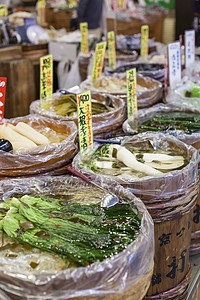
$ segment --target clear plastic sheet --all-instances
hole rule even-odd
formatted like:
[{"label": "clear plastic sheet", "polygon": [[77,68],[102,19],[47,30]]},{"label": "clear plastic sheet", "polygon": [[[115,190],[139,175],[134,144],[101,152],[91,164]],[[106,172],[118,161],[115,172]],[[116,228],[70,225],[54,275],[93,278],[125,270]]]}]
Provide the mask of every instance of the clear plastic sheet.
[{"label": "clear plastic sheet", "polygon": [[[143,299],[148,289],[150,283],[153,270],[154,246],[154,228],[152,220],[144,205],[141,200],[137,198],[127,190],[113,182],[109,186],[106,181],[102,178],[101,183],[103,187],[116,194],[122,202],[130,202],[134,204],[142,218],[141,232],[134,242],[129,245],[124,251],[112,257],[101,262],[94,263],[86,267],[73,268],[57,271],[52,271],[47,273],[39,272],[30,273],[25,271],[25,260],[16,272],[16,267],[13,267],[14,271],[4,265],[2,259],[0,265],[0,288],[7,294],[12,295],[11,299],[32,299],[36,300],[53,299],[61,300],[72,299],[119,299],[138,300]],[[47,196],[65,195],[68,188],[74,190],[81,187],[94,190],[98,193],[97,189],[78,178],[66,176],[53,177],[47,176],[44,179],[38,178],[5,180],[0,182],[0,196],[2,200],[12,196],[26,194]]]},{"label": "clear plastic sheet", "polygon": [[[161,203],[163,201],[168,201],[172,196],[176,194],[186,193],[186,189],[191,189],[193,185],[195,186],[198,181],[198,167],[199,155],[197,150],[191,146],[189,146],[172,136],[168,136],[162,133],[143,133],[133,136],[118,137],[117,139],[121,140],[121,146],[126,146],[130,145],[140,146],[144,149],[145,144],[147,147],[150,143],[155,151],[156,149],[165,151],[169,150],[179,155],[183,155],[190,163],[180,170],[176,170],[156,176],[148,176],[138,179],[124,179],[120,176],[108,176],[96,174],[92,170],[85,166],[81,166],[82,162],[80,154],[79,152],[73,160],[72,166],[77,170],[88,176],[95,175],[100,180],[104,180],[108,183],[114,179],[116,181],[120,184],[130,189],[135,194],[140,194],[151,198],[152,203],[155,202]],[[95,144],[96,150],[99,145]]]},{"label": "clear plastic sheet", "polygon": [[45,173],[59,168],[70,163],[73,157],[77,151],[77,146],[75,143],[75,139],[77,135],[77,128],[74,122],[69,122],[57,121],[56,124],[53,120],[37,115],[27,115],[27,116],[5,120],[4,123],[10,123],[15,125],[19,122],[24,122],[40,132],[48,136],[51,143],[44,145],[38,146],[31,151],[27,152],[12,153],[0,151],[0,179],[7,177],[29,176],[39,174]]},{"label": "clear plastic sheet", "polygon": [[[141,34],[139,33],[140,34],[135,34],[131,36],[119,35],[116,36],[116,41],[117,49],[137,50],[140,51],[141,45]],[[156,47],[154,40],[155,39],[148,39],[148,47],[151,48]]]},{"label": "clear plastic sheet", "polygon": [[164,82],[164,65],[160,64],[145,62],[136,62],[134,63],[127,63],[122,64],[115,69],[116,70],[112,70],[109,68],[105,68],[107,69],[103,72],[107,75],[118,74],[124,74],[125,77],[126,75],[126,71],[132,69],[132,68],[136,68],[137,73],[138,73],[146,77],[148,77],[152,78],[161,82]]},{"label": "clear plastic sheet", "polygon": [[[150,120],[152,118],[158,113],[179,112],[189,112],[191,111],[183,108],[179,108],[173,105],[166,105],[161,103],[154,106],[150,108],[138,110],[137,114],[133,114],[130,118],[125,121],[123,125],[123,131],[128,134],[135,134],[138,132],[132,128],[130,124],[132,121],[133,123],[136,117],[137,119],[137,124],[139,125],[146,121]],[[172,135],[174,136],[183,142],[187,144],[192,145],[196,144],[200,142],[200,132],[198,133],[187,134],[179,130],[170,130],[163,133],[167,134]]]},{"label": "clear plastic sheet", "polygon": [[[111,111],[92,116],[93,133],[96,134],[103,132],[109,132],[111,127],[114,129],[122,125],[122,124],[125,119],[125,105],[122,99],[113,95],[108,95],[103,93],[93,92],[91,94],[91,98],[98,101],[111,106]],[[76,112],[73,117],[62,116],[58,115],[54,112],[52,107],[47,110],[41,108],[40,100],[36,100],[31,103],[30,108],[30,113],[40,115],[51,118],[52,122],[56,120],[65,121],[74,121],[78,126],[78,116]],[[56,93],[52,95],[52,101],[60,97],[60,93]]]},{"label": "clear plastic sheet", "polygon": [[196,112],[200,112],[200,98],[198,97],[185,97],[185,91],[190,91],[194,88],[196,87],[200,89],[200,83],[199,78],[195,77],[191,78],[187,77],[183,78],[182,82],[178,84],[177,85],[175,89],[169,89],[169,92],[167,97],[166,98],[166,103],[169,104],[175,105],[182,108],[189,109],[192,111]]},{"label": "clear plastic sheet", "polygon": [[[160,101],[162,97],[162,85],[160,82],[148,77],[145,77],[139,74],[137,74],[137,82],[142,88],[142,90],[137,92],[137,96],[138,106],[140,108],[152,106],[154,104]],[[91,82],[91,78],[88,78],[88,79],[82,82],[80,86],[81,90],[84,91],[90,90],[93,92],[104,93],[108,93],[112,95],[118,96],[126,102],[127,100],[127,94],[126,87],[123,91],[119,89],[118,91],[113,90],[112,92],[103,88],[97,88],[93,86]],[[108,78],[108,79],[114,77],[121,78],[119,79],[125,80],[126,77],[122,74],[117,74],[119,75],[108,76],[102,75],[101,79]]]}]

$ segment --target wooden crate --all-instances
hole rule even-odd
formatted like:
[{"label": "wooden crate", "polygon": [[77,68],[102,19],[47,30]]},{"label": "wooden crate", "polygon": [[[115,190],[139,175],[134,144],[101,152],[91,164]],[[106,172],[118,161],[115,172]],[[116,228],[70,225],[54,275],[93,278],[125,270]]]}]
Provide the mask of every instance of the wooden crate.
[{"label": "wooden crate", "polygon": [[7,46],[9,47],[1,48],[0,49],[0,61],[3,61],[11,59],[21,58],[22,56],[22,47],[20,46]]},{"label": "wooden crate", "polygon": [[70,10],[54,11],[54,9],[52,8],[47,7],[46,10],[46,21],[48,24],[48,26],[52,26],[56,29],[58,29],[65,28],[67,31],[68,33],[70,30],[70,21],[72,17],[72,13],[74,13]]},{"label": "wooden crate", "polygon": [[35,90],[34,69],[33,65],[30,60],[25,58],[17,59],[0,61],[0,77],[7,77],[6,101],[5,102],[5,118],[9,118],[27,115],[29,112],[29,108],[30,104],[35,98]]}]

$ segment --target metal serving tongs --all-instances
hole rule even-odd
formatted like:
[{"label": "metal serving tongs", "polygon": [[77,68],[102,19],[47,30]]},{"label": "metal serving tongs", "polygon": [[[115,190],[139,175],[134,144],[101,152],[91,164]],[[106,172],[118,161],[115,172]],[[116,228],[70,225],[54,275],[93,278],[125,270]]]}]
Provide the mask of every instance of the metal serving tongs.
[{"label": "metal serving tongs", "polygon": [[73,168],[69,166],[68,165],[67,170],[78,177],[82,179],[88,183],[89,183],[97,187],[107,193],[106,194],[102,199],[101,202],[101,207],[106,207],[108,208],[117,204],[118,202],[119,204],[119,199],[116,195],[111,192],[109,192],[104,188],[98,184],[92,181],[90,177],[87,177],[78,171]]}]

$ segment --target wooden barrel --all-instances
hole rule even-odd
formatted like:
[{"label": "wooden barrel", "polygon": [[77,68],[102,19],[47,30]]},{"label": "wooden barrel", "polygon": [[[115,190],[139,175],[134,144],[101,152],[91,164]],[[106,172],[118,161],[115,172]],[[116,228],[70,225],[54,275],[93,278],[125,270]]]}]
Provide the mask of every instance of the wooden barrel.
[{"label": "wooden barrel", "polygon": [[[192,215],[199,190],[198,167],[198,152],[193,147],[189,146],[173,137],[158,133],[143,133],[136,136],[120,138],[122,141],[122,145],[128,148],[130,146],[143,149],[150,149],[152,146],[158,149],[164,150],[169,149],[178,155],[182,155],[190,161],[188,165],[182,169],[154,177],[144,177],[137,180],[130,181],[122,179],[116,176],[114,177],[117,182],[130,190],[143,201],[152,217],[154,224],[155,247],[154,270],[151,284],[147,294],[148,297],[155,296],[159,299],[174,299],[175,296],[182,297],[189,284],[188,271],[189,273],[189,257],[192,222]],[[94,173],[88,168],[83,169],[80,165],[81,161],[78,155],[73,161],[73,167],[83,172],[90,176]],[[165,292],[171,293],[173,297],[158,298],[158,296]],[[101,178],[105,176],[108,183],[112,176],[107,176],[101,175]],[[179,288],[185,281],[185,289]]]},{"label": "wooden barrel", "polygon": [[90,61],[91,55],[89,54],[87,55],[82,55],[82,56],[80,55],[78,59],[79,71],[81,79],[81,82],[87,79],[88,73],[88,66]]}]

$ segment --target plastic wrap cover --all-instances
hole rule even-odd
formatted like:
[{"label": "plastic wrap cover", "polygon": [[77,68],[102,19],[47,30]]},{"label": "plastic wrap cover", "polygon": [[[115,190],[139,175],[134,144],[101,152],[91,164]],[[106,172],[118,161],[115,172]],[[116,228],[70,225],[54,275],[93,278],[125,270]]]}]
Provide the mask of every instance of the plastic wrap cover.
[{"label": "plastic wrap cover", "polygon": [[[111,111],[96,115],[92,115],[93,132],[96,133],[104,132],[109,131],[111,127],[116,127],[122,125],[122,124],[125,119],[125,105],[123,100],[113,95],[104,94],[96,92],[97,93],[91,93],[91,98],[106,104],[111,105],[114,107]],[[78,117],[76,113],[73,117],[62,116],[58,115],[54,112],[52,108],[48,110],[41,108],[40,100],[35,100],[37,101],[32,102],[30,106],[30,113],[35,113],[44,116],[54,119],[62,121],[74,121],[78,126]],[[54,100],[60,97],[60,93],[56,93],[52,95]]]},{"label": "plastic wrap cover", "polygon": [[169,89],[169,92],[167,97],[166,98],[166,103],[169,104],[175,105],[182,108],[189,109],[194,112],[200,112],[200,98],[196,97],[186,97],[185,98],[184,93],[187,89],[189,91],[195,87],[196,86],[198,86],[200,90],[200,81],[198,77],[198,81],[197,85],[195,82],[197,82],[197,76],[196,78],[192,78],[184,77],[181,83],[177,84],[177,87],[174,89]]},{"label": "plastic wrap cover", "polygon": [[[141,34],[139,33],[140,34],[135,34],[131,36],[119,35],[117,35],[116,39],[117,49],[121,49],[136,50],[140,50],[141,46]],[[156,45],[153,39],[148,39],[148,46],[149,48],[157,46]]]},{"label": "plastic wrap cover", "polygon": [[[162,133],[148,133],[141,133],[137,135],[133,136],[118,137],[118,139],[122,141],[122,146],[128,146],[130,144],[137,146],[141,145],[143,147],[147,145],[151,144],[154,149],[164,150],[164,152],[168,149],[173,151],[179,155],[182,155],[189,160],[189,164],[180,170],[176,170],[156,176],[148,176],[141,178],[137,180],[129,180],[121,178],[121,176],[114,176],[96,175],[99,180],[106,180],[107,184],[112,179],[116,180],[120,184],[131,189],[132,192],[136,194],[143,194],[148,195],[156,199],[156,202],[162,201],[162,198],[166,198],[170,197],[175,194],[179,194],[185,191],[189,187],[197,182],[198,176],[198,165],[199,155],[197,150],[191,146],[189,146],[172,136],[169,136]],[[87,175],[95,174],[92,170],[85,166],[81,166],[82,162],[81,157],[79,152],[74,158],[72,164],[74,168]],[[96,150],[99,145],[95,144]]]},{"label": "plastic wrap cover", "polygon": [[[158,81],[148,77],[145,77],[139,74],[137,74],[137,83],[143,87],[145,87],[148,89],[144,91],[137,92],[138,107],[140,108],[152,106],[154,104],[160,101],[162,97],[162,84]],[[118,96],[126,102],[127,98],[127,93],[126,89],[119,91],[115,91],[111,92],[103,89],[99,89],[92,86],[91,78],[88,78],[88,79],[82,82],[80,86],[81,90],[84,91],[90,90],[93,92],[104,93],[108,93],[113,95]],[[108,76],[104,75],[102,75],[101,79],[106,78],[119,77],[117,78],[125,79],[126,77],[122,74],[115,74],[112,76]]]},{"label": "plastic wrap cover", "polygon": [[121,64],[117,66],[118,67],[114,70],[107,68],[105,68],[107,69],[103,72],[108,75],[115,74],[124,74],[126,77],[126,71],[132,69],[132,68],[136,68],[136,71],[143,76],[152,78],[161,82],[164,82],[164,64],[153,63],[145,62],[140,61],[142,62],[128,63],[124,64],[126,63],[121,62]]},{"label": "plastic wrap cover", "polygon": [[[173,105],[158,104],[150,108],[138,110],[137,114],[133,114],[130,118],[125,121],[123,125],[123,130],[125,133],[132,134],[136,134],[136,131],[130,126],[130,122],[133,122],[137,116],[137,121],[138,125],[139,125],[151,119],[158,113],[179,112],[190,112],[190,110],[187,110],[183,108],[179,108]],[[163,133],[167,134],[172,135],[179,139],[187,144],[192,145],[197,143],[200,142],[200,132],[198,133],[187,134],[183,132],[180,130],[170,130]]]},{"label": "plastic wrap cover", "polygon": [[55,139],[56,142],[52,142],[49,144],[38,146],[31,151],[27,152],[11,153],[0,151],[0,177],[19,176],[38,174],[42,173],[59,168],[69,163],[77,151],[77,146],[74,141],[77,135],[77,127],[74,122],[69,122],[57,121],[55,124],[55,121],[38,115],[26,115],[28,116],[4,120],[5,123],[10,123],[15,125],[19,122],[24,122],[40,132],[47,135],[52,135],[50,141]]},{"label": "plastic wrap cover", "polygon": [[[105,180],[102,178],[101,182],[104,187],[113,192],[119,197],[122,202],[133,202],[142,217],[141,234],[124,251],[114,256],[99,263],[94,263],[89,266],[85,267],[67,269],[63,271],[56,271],[49,273],[36,273],[32,274],[24,272],[23,262],[21,266],[17,266],[19,272],[13,272],[7,271],[5,265],[0,264],[0,288],[4,291],[9,292],[20,297],[19,299],[27,299],[40,300],[46,299],[51,300],[82,299],[125,299],[142,299],[146,293],[150,283],[153,270],[154,246],[154,229],[152,220],[144,205],[141,200],[137,198],[127,190],[113,182],[112,186],[108,186]],[[25,194],[38,195],[53,195],[64,195],[66,190],[69,188],[85,186],[89,189],[94,189],[93,185],[89,185],[78,178],[66,176],[53,177],[47,176],[43,180],[39,178],[20,179],[4,180],[0,182],[0,192],[1,200],[16,194],[21,195]],[[118,298],[119,293],[121,297]]]}]

